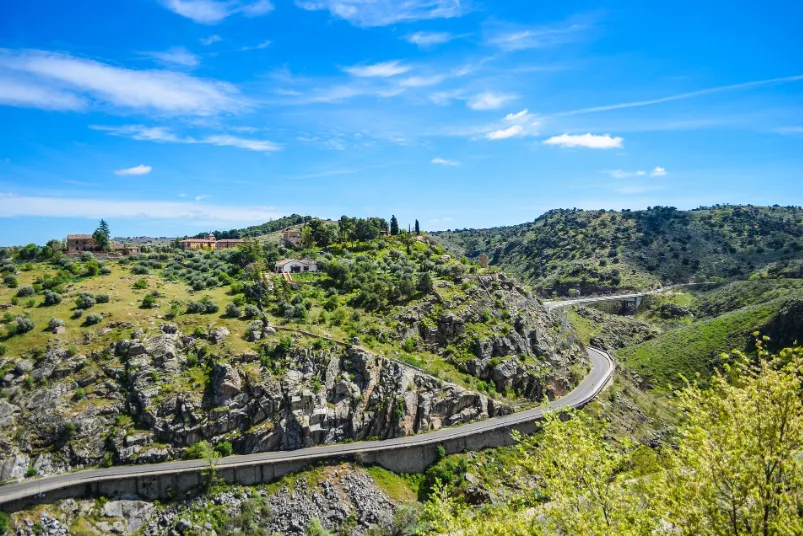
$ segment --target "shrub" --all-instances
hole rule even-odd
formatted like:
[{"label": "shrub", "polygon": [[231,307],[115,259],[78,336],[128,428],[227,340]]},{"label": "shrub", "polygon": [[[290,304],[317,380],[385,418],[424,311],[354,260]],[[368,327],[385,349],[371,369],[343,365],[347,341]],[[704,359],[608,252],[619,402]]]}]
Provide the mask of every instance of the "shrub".
[{"label": "shrub", "polygon": [[139,275],[146,275],[151,273],[148,267],[141,264],[137,264],[132,267],[131,272],[132,274]]},{"label": "shrub", "polygon": [[94,260],[94,255],[90,252],[86,251],[88,252],[83,252],[80,256],[80,260],[84,262]]},{"label": "shrub", "polygon": [[241,316],[242,312],[238,306],[234,303],[229,303],[226,307],[226,315],[233,318],[238,318]]},{"label": "shrub", "polygon": [[53,330],[54,330],[58,327],[64,326],[65,322],[63,320],[55,318],[51,318],[48,324],[48,329]]},{"label": "shrub", "polygon": [[406,352],[410,353],[414,351],[416,347],[416,342],[412,337],[408,337],[404,339],[403,344],[403,348]]},{"label": "shrub", "polygon": [[9,325],[8,329],[9,335],[19,334],[23,334],[29,332],[33,330],[35,326],[33,320],[27,317],[19,316]]},{"label": "shrub", "polygon": [[109,303],[110,299],[110,295],[106,293],[100,293],[95,295],[95,299],[97,303]]},{"label": "shrub", "polygon": [[90,277],[97,275],[100,271],[100,266],[97,260],[90,260],[85,263],[85,275]]},{"label": "shrub", "polygon": [[95,297],[91,294],[86,292],[81,292],[75,301],[77,309],[88,309],[95,305],[96,301]]},{"label": "shrub", "polygon": [[69,421],[64,423],[61,427],[59,432],[59,436],[62,441],[66,442],[72,439],[76,435],[77,431],[76,425]]},{"label": "shrub", "polygon": [[77,308],[75,309],[74,309],[72,317],[75,318],[79,318],[83,315],[84,311],[83,309]]},{"label": "shrub", "polygon": [[21,287],[15,295],[21,298],[33,297],[36,293],[35,289],[32,286],[29,285]]},{"label": "shrub", "polygon": [[10,274],[6,274],[3,278],[4,283],[10,288],[17,288],[18,286],[18,281],[16,277],[14,275]]},{"label": "shrub", "polygon": [[72,397],[74,401],[79,401],[86,397],[86,392],[84,388],[79,388],[74,392],[73,397]]},{"label": "shrub", "polygon": [[218,312],[219,306],[213,302],[211,296],[204,296],[201,300],[194,302],[189,302],[187,306],[187,313],[194,314],[212,314]]},{"label": "shrub", "polygon": [[214,450],[222,456],[231,456],[233,453],[233,449],[232,445],[229,441],[225,441],[215,446]]},{"label": "shrub", "polygon": [[252,304],[247,304],[249,305],[246,305],[244,310],[245,312],[245,316],[249,318],[254,318],[260,316],[260,312],[257,306],[256,306]]},{"label": "shrub", "polygon": [[142,308],[149,309],[155,307],[157,302],[155,293],[148,293],[143,297],[141,305]]},{"label": "shrub", "polygon": [[6,355],[8,351],[8,347],[4,345],[0,345],[0,357]]},{"label": "shrub", "polygon": [[94,313],[90,313],[85,319],[85,324],[88,325],[94,325],[98,324],[102,322],[103,318],[100,314]]},{"label": "shrub", "polygon": [[44,294],[44,300],[43,304],[46,306],[54,306],[60,304],[62,300],[62,296],[58,293],[51,290],[46,290]]},{"label": "shrub", "polygon": [[201,441],[189,446],[184,452],[183,457],[186,459],[208,459],[217,457],[217,454],[210,444],[206,441]]},{"label": "shrub", "polygon": [[112,273],[112,270],[108,267],[107,266],[103,266],[100,271],[101,274],[104,275],[108,275]]},{"label": "shrub", "polygon": [[147,279],[140,279],[136,281],[135,281],[131,288],[138,290],[147,289],[149,285],[149,283]]}]

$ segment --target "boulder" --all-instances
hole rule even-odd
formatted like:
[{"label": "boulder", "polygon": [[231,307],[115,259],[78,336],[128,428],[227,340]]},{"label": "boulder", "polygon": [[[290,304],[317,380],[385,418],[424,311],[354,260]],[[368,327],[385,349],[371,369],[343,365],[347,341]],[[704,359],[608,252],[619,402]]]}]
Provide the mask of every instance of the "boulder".
[{"label": "boulder", "polygon": [[242,381],[237,369],[228,364],[222,365],[215,365],[213,369],[212,379],[215,403],[218,405],[225,405],[231,402],[231,400],[241,392],[243,386]]},{"label": "boulder", "polygon": [[223,341],[226,337],[230,335],[230,331],[224,327],[219,327],[211,329],[209,334],[209,338],[212,343],[217,344]]}]

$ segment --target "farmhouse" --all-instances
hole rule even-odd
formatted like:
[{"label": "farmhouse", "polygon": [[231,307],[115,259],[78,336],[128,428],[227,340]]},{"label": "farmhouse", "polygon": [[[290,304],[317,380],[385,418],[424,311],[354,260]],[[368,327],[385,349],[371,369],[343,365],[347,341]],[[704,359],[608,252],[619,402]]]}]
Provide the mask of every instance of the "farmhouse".
[{"label": "farmhouse", "polygon": [[68,252],[93,251],[94,247],[94,241],[92,235],[86,234],[72,234],[67,236],[67,244]]},{"label": "farmhouse", "polygon": [[180,241],[181,248],[185,250],[190,249],[214,249],[219,250],[230,249],[236,247],[244,241],[237,239],[225,239],[217,240],[214,234],[210,233],[207,238],[203,238],[199,239],[195,238],[190,238]]},{"label": "farmhouse", "polygon": [[301,243],[301,231],[297,229],[288,229],[283,232],[282,237],[283,241],[290,244],[294,247],[300,247]]},{"label": "farmhouse", "polygon": [[280,261],[276,262],[275,269],[275,273],[296,273],[317,272],[317,266],[316,261],[309,259],[304,259],[300,260],[296,259],[285,259]]}]

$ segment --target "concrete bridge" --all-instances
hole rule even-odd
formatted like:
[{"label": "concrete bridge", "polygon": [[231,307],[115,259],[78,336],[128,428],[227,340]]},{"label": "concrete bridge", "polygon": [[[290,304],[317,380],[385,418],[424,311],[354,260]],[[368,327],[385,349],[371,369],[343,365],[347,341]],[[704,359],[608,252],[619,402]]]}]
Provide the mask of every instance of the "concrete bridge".
[{"label": "concrete bridge", "polygon": [[[580,408],[595,398],[603,389],[613,375],[614,363],[608,354],[600,350],[587,348],[593,368],[576,388],[566,395],[544,406],[497,418],[493,418],[422,434],[385,440],[329,445],[289,451],[276,451],[225,457],[214,461],[216,475],[227,482],[248,485],[270,482],[319,462],[349,460],[364,464],[376,464],[398,473],[420,473],[437,460],[437,447],[441,445],[448,454],[513,444],[511,432],[515,430],[529,435],[539,428],[539,422],[547,412],[570,408]],[[13,512],[34,503],[51,503],[59,499],[98,495],[112,496],[131,493],[150,500],[170,498],[184,493],[202,484],[211,465],[204,460],[185,460],[156,464],[133,465],[80,471],[0,486],[0,509]]]},{"label": "concrete bridge", "polygon": [[635,310],[640,306],[646,296],[658,294],[683,287],[701,285],[711,285],[716,283],[706,282],[701,283],[688,283],[668,286],[648,291],[626,294],[590,297],[583,297],[565,300],[560,300],[544,301],[543,304],[546,309],[551,311],[568,306],[579,305],[584,305],[602,302],[618,301]]}]

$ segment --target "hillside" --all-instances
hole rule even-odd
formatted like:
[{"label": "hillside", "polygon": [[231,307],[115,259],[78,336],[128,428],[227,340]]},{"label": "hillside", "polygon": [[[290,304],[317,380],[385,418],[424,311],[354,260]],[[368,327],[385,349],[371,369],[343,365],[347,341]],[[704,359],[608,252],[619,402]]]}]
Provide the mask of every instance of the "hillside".
[{"label": "hillside", "polygon": [[397,236],[366,241],[353,240],[293,253],[316,258],[320,272],[293,275],[292,283],[264,268],[276,257],[276,247],[244,247],[225,251],[162,251],[100,262],[87,252],[75,259],[43,247],[35,251],[2,250],[0,300],[4,313],[0,330],[0,479],[31,477],[90,466],[157,462],[176,458],[201,456],[204,448],[237,454],[374,438],[392,438],[507,413],[517,406],[538,404],[566,393],[586,375],[586,356],[570,328],[539,306],[515,280],[454,259],[437,246]]},{"label": "hillside", "polygon": [[759,268],[776,261],[803,258],[803,209],[796,207],[715,206],[688,211],[679,211],[672,207],[653,207],[644,211],[621,211],[551,210],[531,223],[512,226],[433,233],[433,237],[449,251],[476,261],[483,252],[489,256],[491,266],[517,274],[532,284],[541,295],[567,295],[572,288],[584,294],[605,293],[699,280],[720,280],[743,279]]}]

